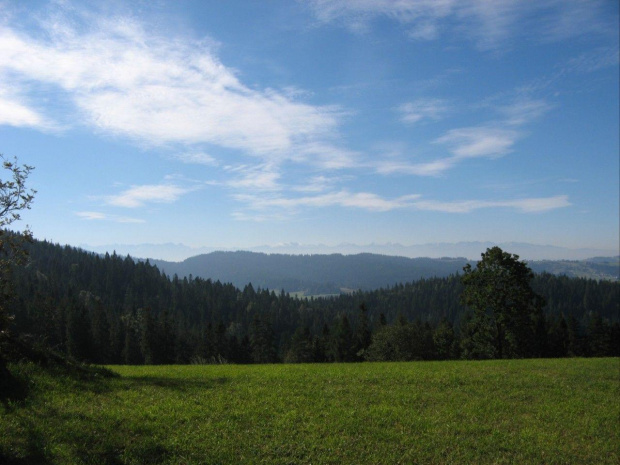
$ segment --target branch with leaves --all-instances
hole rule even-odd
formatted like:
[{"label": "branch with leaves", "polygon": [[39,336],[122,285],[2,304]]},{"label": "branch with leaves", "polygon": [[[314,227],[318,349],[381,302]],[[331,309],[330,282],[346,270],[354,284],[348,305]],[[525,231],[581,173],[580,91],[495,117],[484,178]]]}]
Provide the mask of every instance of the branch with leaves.
[{"label": "branch with leaves", "polygon": [[[8,328],[12,318],[7,308],[7,304],[12,293],[11,268],[16,265],[25,262],[26,254],[22,246],[25,241],[30,241],[32,237],[28,227],[20,234],[9,231],[5,228],[21,218],[20,212],[30,209],[36,191],[26,188],[26,182],[31,172],[34,168],[27,165],[19,165],[16,158],[11,161],[0,155],[3,171],[0,180],[0,350],[3,341],[8,335]],[[9,174],[5,179],[4,174]],[[2,358],[0,353],[0,363]]]}]

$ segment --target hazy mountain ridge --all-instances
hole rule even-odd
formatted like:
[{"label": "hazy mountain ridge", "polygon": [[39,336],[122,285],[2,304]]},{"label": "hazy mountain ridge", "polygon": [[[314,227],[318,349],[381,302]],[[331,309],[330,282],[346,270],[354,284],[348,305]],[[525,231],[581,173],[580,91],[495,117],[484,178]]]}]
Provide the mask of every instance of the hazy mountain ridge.
[{"label": "hazy mountain ridge", "polygon": [[[149,261],[167,274],[182,277],[192,276],[232,283],[239,288],[249,283],[256,287],[293,292],[304,291],[309,294],[337,293],[345,289],[371,290],[431,277],[442,277],[461,272],[465,264],[474,262],[463,257],[453,258],[410,258],[366,253],[351,255],[334,254],[326,255],[302,255],[268,254],[244,251],[230,252],[219,251],[188,258],[182,262],[170,262],[159,260]],[[619,257],[599,257],[592,260],[572,261],[559,260],[528,261],[528,265],[536,272],[548,272],[553,274],[596,279],[620,280]]]},{"label": "hazy mountain ridge", "polygon": [[[583,248],[573,249],[564,247],[518,242],[463,241],[454,243],[434,243],[407,245],[396,243],[376,243],[364,244],[342,243],[336,245],[287,243],[272,245],[262,245],[243,249],[248,251],[271,254],[310,255],[316,254],[323,255],[335,254],[352,255],[364,253],[412,258],[426,257],[430,258],[453,257],[464,257],[470,260],[478,260],[483,252],[489,247],[498,246],[505,250],[518,255],[524,260],[584,260],[593,257],[607,257],[617,255],[619,251],[591,248]],[[111,244],[96,246],[81,244],[81,248],[98,253],[115,252],[120,255],[130,255],[134,257],[155,259],[177,262],[203,254],[219,251],[237,251],[239,248],[215,247],[192,247],[179,243],[152,244],[145,243],[141,244]]]}]

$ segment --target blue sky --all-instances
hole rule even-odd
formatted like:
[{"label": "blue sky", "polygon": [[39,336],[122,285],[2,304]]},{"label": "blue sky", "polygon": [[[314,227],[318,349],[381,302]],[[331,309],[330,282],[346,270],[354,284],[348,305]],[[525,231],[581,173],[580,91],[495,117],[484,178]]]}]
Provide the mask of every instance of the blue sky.
[{"label": "blue sky", "polygon": [[332,252],[341,244],[416,244],[469,241],[521,242],[570,248],[590,248],[619,253],[619,117],[618,2],[569,0],[511,1],[458,0],[140,1],[124,2],[0,1],[0,153],[36,167],[29,180],[38,193],[32,209],[23,216],[37,238],[75,245],[174,243],[196,248],[248,249],[259,245],[326,244]]}]

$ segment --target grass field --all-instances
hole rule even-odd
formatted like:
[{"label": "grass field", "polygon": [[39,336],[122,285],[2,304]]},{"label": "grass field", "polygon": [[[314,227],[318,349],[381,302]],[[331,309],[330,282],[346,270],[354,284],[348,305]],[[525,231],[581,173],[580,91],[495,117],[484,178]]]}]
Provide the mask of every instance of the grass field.
[{"label": "grass field", "polygon": [[620,459],[620,359],[561,359],[472,362],[440,362],[303,365],[110,367],[120,378],[82,377],[58,373],[54,376],[34,365],[11,366],[18,379],[27,381],[28,396],[24,399],[5,399],[0,409],[0,463],[16,464],[127,463],[214,464],[218,463],[313,464],[346,464],[499,463],[618,464]]}]

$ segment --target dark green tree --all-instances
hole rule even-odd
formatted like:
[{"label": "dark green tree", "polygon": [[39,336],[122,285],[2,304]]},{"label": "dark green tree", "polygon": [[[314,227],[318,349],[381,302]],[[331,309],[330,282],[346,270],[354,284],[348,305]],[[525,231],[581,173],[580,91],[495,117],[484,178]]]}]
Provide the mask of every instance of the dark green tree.
[{"label": "dark green tree", "polygon": [[436,357],[441,360],[445,360],[457,358],[458,352],[457,340],[453,325],[446,317],[443,317],[437,326],[434,330],[432,335],[435,349]]},{"label": "dark green tree", "polygon": [[[474,330],[488,331],[494,335],[495,356],[499,358],[515,358],[539,356],[535,342],[536,324],[542,316],[542,310],[545,300],[533,290],[530,283],[534,275],[531,269],[515,255],[505,252],[497,246],[486,250],[474,270],[469,263],[465,266],[462,281],[464,287],[461,297],[462,303],[473,310]],[[480,328],[489,324],[492,328]]]},{"label": "dark green tree", "polygon": [[596,357],[601,357],[610,356],[612,352],[611,327],[606,321],[604,321],[599,313],[595,312],[591,316],[589,321],[587,334],[588,338],[588,343],[587,352],[589,356]]},{"label": "dark green tree", "polygon": [[419,321],[412,323],[399,323],[392,325],[381,326],[373,335],[371,344],[365,354],[366,361],[400,361],[427,360],[433,358],[433,348],[432,333],[429,327]]},{"label": "dark green tree", "polygon": [[138,310],[138,319],[140,331],[140,346],[145,365],[161,364],[160,342],[158,338],[157,324],[150,308],[143,308]]},{"label": "dark green tree", "polygon": [[67,305],[66,340],[67,354],[78,361],[93,362],[92,351],[92,345],[91,322],[88,312],[84,304],[76,299],[71,299]]},{"label": "dark green tree", "polygon": [[297,328],[290,341],[290,347],[284,358],[284,363],[310,363],[315,361],[313,356],[315,356],[313,344],[313,339],[307,326]]},{"label": "dark green tree", "polygon": [[586,355],[586,343],[582,328],[578,321],[573,314],[570,314],[566,322],[567,324],[568,339],[567,354],[570,357],[580,357]]},{"label": "dark green tree", "polygon": [[334,362],[351,362],[356,360],[353,332],[350,325],[349,320],[346,314],[342,314],[331,335],[330,354]]},{"label": "dark green tree", "polygon": [[363,360],[364,356],[364,352],[368,349],[372,341],[372,334],[368,317],[368,311],[365,304],[363,302],[359,307],[359,316],[358,323],[355,335],[355,344],[354,351],[356,356],[359,360]]},{"label": "dark green tree", "polygon": [[551,319],[548,325],[548,335],[549,357],[566,357],[568,352],[569,339],[568,326],[563,314],[560,317]]},{"label": "dark green tree", "polygon": [[250,329],[250,339],[252,359],[256,363],[273,363],[277,362],[277,353],[275,347],[275,336],[271,325],[256,316],[253,320]]},{"label": "dark green tree", "polygon": [[468,312],[465,317],[461,327],[460,347],[461,357],[465,359],[472,359],[476,360],[489,359],[493,359],[497,357],[496,341],[497,337],[495,331],[495,327],[490,316],[483,312]]}]

